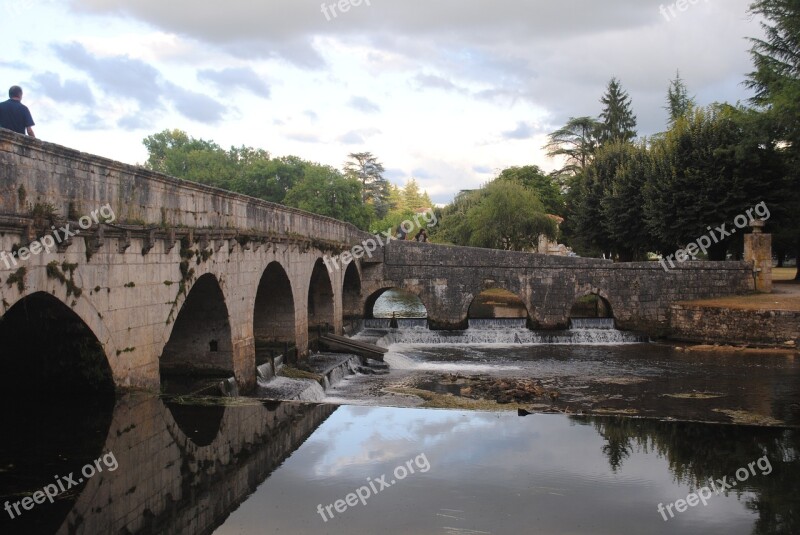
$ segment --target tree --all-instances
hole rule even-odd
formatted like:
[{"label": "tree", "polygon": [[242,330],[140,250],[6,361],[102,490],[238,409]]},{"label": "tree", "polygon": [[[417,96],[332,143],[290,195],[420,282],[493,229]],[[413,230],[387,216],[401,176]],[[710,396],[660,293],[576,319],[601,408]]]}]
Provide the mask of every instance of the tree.
[{"label": "tree", "polygon": [[669,117],[668,121],[671,128],[679,118],[687,116],[696,105],[694,98],[689,96],[687,88],[678,71],[675,78],[670,83],[667,95],[667,104],[664,108],[668,111]]},{"label": "tree", "polygon": [[305,168],[304,178],[289,190],[285,199],[287,205],[318,214],[327,216],[351,223],[362,229],[367,229],[370,220],[374,215],[369,207],[362,202],[361,183],[355,179],[343,176],[339,171],[331,167],[317,164],[308,164]]},{"label": "tree", "polygon": [[644,186],[652,172],[651,158],[645,141],[638,145],[618,142],[603,147],[596,156],[595,163],[599,167],[604,167],[598,163],[608,158],[616,167],[601,201],[602,225],[607,235],[610,249],[622,262],[646,259],[646,254],[651,245],[650,234],[644,222]]},{"label": "tree", "polygon": [[483,190],[480,200],[465,214],[470,233],[468,245],[479,247],[518,251],[536,249],[541,235],[554,240],[557,236],[557,227],[555,221],[546,214],[543,206],[536,194],[516,182],[504,180],[496,180],[487,185]]},{"label": "tree", "polygon": [[548,144],[544,147],[549,157],[565,157],[565,166],[557,173],[561,175],[573,176],[582,172],[587,167],[598,144],[598,137],[601,125],[598,121],[590,117],[571,117],[565,126],[550,134]]},{"label": "tree", "polygon": [[[787,165],[790,196],[783,201],[787,211],[793,215],[783,219],[777,245],[795,249],[796,258],[800,258],[800,224],[795,216],[800,210],[800,42],[800,2],[796,0],[759,0],[750,5],[750,12],[765,19],[761,24],[765,35],[764,39],[751,39],[752,45],[751,53],[755,68],[749,75],[746,84],[756,92],[752,102],[763,109],[777,129],[777,138],[785,143],[782,150]],[[800,280],[800,263],[795,279]]]},{"label": "tree", "polygon": [[502,171],[498,177],[499,180],[508,180],[516,182],[522,185],[527,189],[534,192],[543,205],[545,211],[549,214],[563,216],[565,212],[565,207],[563,198],[559,184],[555,182],[552,176],[547,176],[537,165],[530,165],[519,167],[511,167]]},{"label": "tree", "polygon": [[616,78],[612,78],[608,84],[606,92],[600,100],[604,107],[600,115],[601,125],[599,138],[601,143],[605,143],[613,141],[632,141],[637,135],[636,129],[637,121],[631,109],[631,100],[627,92],[623,90],[620,83]]},{"label": "tree", "polygon": [[362,201],[372,205],[378,218],[384,218],[390,209],[389,201],[390,183],[382,176],[385,170],[383,166],[371,152],[348,154],[349,160],[344,163],[344,171],[346,176],[359,181],[362,185]]},{"label": "tree", "polygon": [[[783,164],[775,144],[758,124],[756,114],[751,110],[718,104],[705,108],[698,108],[688,117],[680,118],[671,130],[653,144],[653,171],[644,189],[646,220],[658,250],[666,255],[707,234],[709,226],[732,222],[734,218],[761,201],[771,204],[783,195]],[[711,260],[724,260],[733,239],[725,239],[713,245],[708,252]]]},{"label": "tree", "polygon": [[145,138],[143,142],[148,151],[148,159],[144,165],[149,169],[184,179],[230,189],[229,185],[235,176],[237,171],[236,162],[230,158],[228,153],[212,141],[193,138],[185,132],[176,129],[163,131]]}]

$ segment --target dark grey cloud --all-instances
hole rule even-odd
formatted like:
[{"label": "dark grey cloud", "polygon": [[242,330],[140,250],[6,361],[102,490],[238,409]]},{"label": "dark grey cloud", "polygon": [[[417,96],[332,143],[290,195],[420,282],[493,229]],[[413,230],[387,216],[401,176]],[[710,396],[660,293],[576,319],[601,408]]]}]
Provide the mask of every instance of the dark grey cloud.
[{"label": "dark grey cloud", "polygon": [[357,96],[353,96],[350,100],[348,104],[351,108],[367,113],[376,113],[380,112],[380,108],[377,104],[365,97]]},{"label": "dark grey cloud", "polygon": [[198,72],[198,78],[200,81],[212,83],[224,94],[228,93],[231,89],[243,89],[263,98],[268,98],[270,95],[270,86],[261,76],[252,69],[247,67],[232,67],[220,70],[206,69]]},{"label": "dark grey cloud", "polygon": [[[411,8],[405,1],[382,1],[356,7],[329,22],[321,12],[319,0],[271,0],[267,2],[229,0],[223,5],[185,0],[137,0],[69,0],[79,10],[130,17],[244,57],[279,58],[303,68],[325,68],[321,43],[330,38],[368,46],[373,50],[398,57],[397,68],[419,87],[451,91],[470,86],[473,98],[509,105],[525,101],[547,112],[555,129],[571,116],[599,114],[599,98],[608,79],[617,75],[631,94],[642,134],[663,130],[664,118],[660,107],[669,79],[679,67],[691,90],[698,95],[722,95],[731,101],[746,98],[749,94],[738,83],[751,68],[745,37],[760,35],[757,21],[748,20],[747,9],[752,0],[724,0],[695,3],[669,23],[659,11],[664,0],[562,0],[558,1],[482,0],[432,0]],[[382,59],[375,59],[372,71],[383,72]]]},{"label": "dark grey cloud", "polygon": [[450,92],[467,93],[466,89],[457,85],[448,79],[437,75],[425,74],[418,74],[413,81],[413,85],[420,89],[439,89]]},{"label": "dark grey cloud", "polygon": [[127,131],[131,131],[147,129],[153,124],[152,118],[148,117],[145,113],[134,113],[127,115],[118,120],[117,125],[120,128]]},{"label": "dark grey cloud", "polygon": [[[156,118],[154,113],[164,110],[164,102],[172,104],[177,111],[186,118],[200,122],[214,124],[222,120],[229,108],[225,105],[204,94],[181,87],[165,79],[157,69],[143,61],[126,56],[96,57],[89,53],[81,44],[73,42],[68,44],[54,44],[52,47],[58,58],[69,66],[87,73],[98,88],[108,95],[130,99],[137,102],[143,118],[145,111],[153,124]],[[141,127],[142,120],[133,121],[123,118],[121,124],[128,127],[132,126]]]},{"label": "dark grey cloud", "polygon": [[107,123],[98,115],[94,111],[90,111],[85,114],[81,118],[74,126],[79,130],[83,130],[87,131],[92,130],[104,130],[108,128]]},{"label": "dark grey cloud", "polygon": [[87,82],[83,81],[71,80],[66,79],[62,82],[61,78],[58,74],[51,72],[45,72],[33,76],[33,81],[36,85],[39,92],[57,102],[90,105],[94,105],[94,96]]},{"label": "dark grey cloud", "polygon": [[502,133],[502,137],[507,140],[519,140],[530,139],[537,133],[535,127],[530,124],[523,121],[520,121],[514,129]]},{"label": "dark grey cloud", "polygon": [[344,134],[338,138],[339,142],[350,145],[362,145],[366,143],[370,137],[380,133],[379,129],[362,129],[360,130],[353,130]]},{"label": "dark grey cloud", "polygon": [[96,85],[104,92],[111,95],[132,99],[151,108],[160,109],[158,94],[158,88],[161,76],[158,70],[145,62],[125,56],[119,56],[100,58],[93,56],[80,44],[76,42],[65,44],[53,44],[52,47],[59,59],[68,65],[89,74]]},{"label": "dark grey cloud", "polygon": [[413,178],[420,179],[430,179],[434,178],[432,174],[428,171],[424,169],[420,168],[415,168],[411,174]]},{"label": "dark grey cloud", "polygon": [[0,60],[0,67],[2,67],[20,70],[24,70],[29,71],[31,68],[28,64],[18,60],[7,61],[5,60]]}]

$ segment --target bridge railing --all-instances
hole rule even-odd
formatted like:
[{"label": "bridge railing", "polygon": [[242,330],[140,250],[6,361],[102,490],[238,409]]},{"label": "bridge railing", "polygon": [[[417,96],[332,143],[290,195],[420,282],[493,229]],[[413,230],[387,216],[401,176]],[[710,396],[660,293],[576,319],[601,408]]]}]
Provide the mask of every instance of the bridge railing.
[{"label": "bridge railing", "polygon": [[117,222],[166,228],[185,227],[199,229],[234,229],[355,245],[370,236],[348,223],[209,186],[172,177],[136,166],[126,164],[0,129],[0,216],[7,220],[29,217],[38,206],[58,213],[62,218],[77,219],[107,205],[112,209]]}]

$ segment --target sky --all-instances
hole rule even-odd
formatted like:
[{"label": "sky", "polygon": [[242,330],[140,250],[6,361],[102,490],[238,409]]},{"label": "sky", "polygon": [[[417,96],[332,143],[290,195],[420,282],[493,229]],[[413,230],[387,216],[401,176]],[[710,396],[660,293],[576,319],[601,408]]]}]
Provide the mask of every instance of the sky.
[{"label": "sky", "polygon": [[746,13],[750,0],[579,0],[229,0],[0,0],[0,86],[21,85],[36,123],[35,132],[41,139],[132,164],[146,161],[143,138],[166,129],[177,129],[227,147],[244,145],[268,150],[273,156],[292,155],[340,168],[351,152],[372,151],[385,166],[387,178],[401,187],[412,177],[441,205],[460,190],[478,187],[507,167],[534,164],[549,172],[561,165],[543,151],[547,135],[575,116],[600,114],[600,99],[610,78],[617,77],[631,96],[640,136],[664,131],[667,114],[663,108],[669,82],[678,70],[699,104],[746,101],[751,95],[742,83],[751,68],[748,37],[761,36],[760,22]]}]

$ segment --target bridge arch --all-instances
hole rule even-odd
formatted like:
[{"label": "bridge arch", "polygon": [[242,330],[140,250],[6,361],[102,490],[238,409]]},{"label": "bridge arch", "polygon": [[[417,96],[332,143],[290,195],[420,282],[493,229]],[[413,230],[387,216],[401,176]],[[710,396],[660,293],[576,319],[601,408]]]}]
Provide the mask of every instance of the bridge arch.
[{"label": "bridge arch", "polygon": [[308,328],[312,329],[318,326],[328,325],[335,326],[335,296],[332,281],[329,273],[322,259],[320,257],[316,262],[313,269],[310,280],[308,294],[307,310],[308,318]]},{"label": "bridge arch", "polygon": [[28,395],[32,392],[49,393],[92,394],[113,393],[115,388],[114,375],[103,344],[92,329],[79,314],[55,296],[40,290],[19,299],[0,319],[0,345],[3,356],[0,360],[5,377],[14,378],[3,386],[4,393]]},{"label": "bridge arch", "polygon": [[361,295],[362,291],[361,278],[361,274],[355,262],[350,262],[345,271],[343,279],[342,290],[342,311],[344,319],[349,319],[361,316]]},{"label": "bridge arch", "polygon": [[228,309],[224,295],[217,279],[213,274],[208,273],[199,277],[190,290],[176,318],[168,341],[164,347],[159,361],[162,378],[166,375],[202,375],[228,377],[232,375],[234,370],[232,336]]},{"label": "bridge arch", "polygon": [[[394,295],[398,296],[396,305],[400,308],[401,312],[397,317],[418,318],[428,318],[430,309],[426,304],[425,300],[418,294],[402,288],[389,286],[375,291],[366,298],[363,311],[364,319],[371,319],[375,318],[375,307],[379,300],[388,292],[392,290]],[[404,314],[402,310],[404,307],[408,311]]]},{"label": "bridge arch", "polygon": [[596,288],[585,289],[576,293],[571,304],[567,304],[571,307],[568,312],[568,318],[614,318],[614,308],[611,303],[611,299],[606,291]]},{"label": "bridge arch", "polygon": [[492,287],[483,290],[477,295],[473,299],[469,305],[467,313],[468,319],[528,319],[530,315],[528,308],[523,300],[515,293],[500,287]]},{"label": "bridge arch", "polygon": [[253,323],[257,361],[259,352],[270,350],[287,343],[292,344],[296,343],[296,322],[294,294],[289,276],[281,264],[277,261],[272,261],[265,269],[258,284],[254,306]]}]

